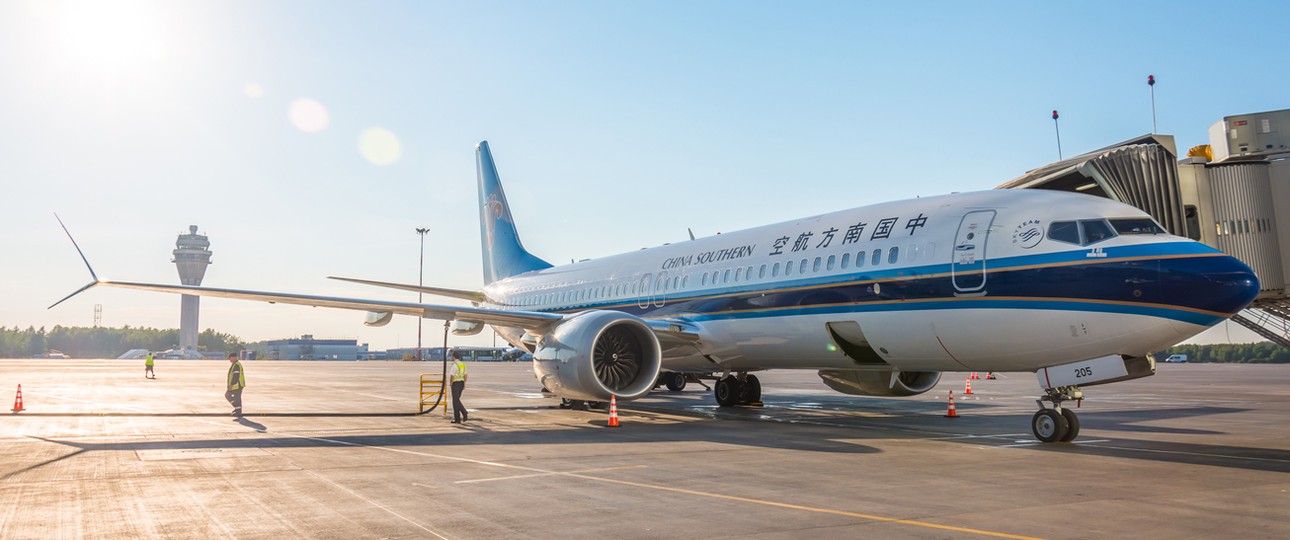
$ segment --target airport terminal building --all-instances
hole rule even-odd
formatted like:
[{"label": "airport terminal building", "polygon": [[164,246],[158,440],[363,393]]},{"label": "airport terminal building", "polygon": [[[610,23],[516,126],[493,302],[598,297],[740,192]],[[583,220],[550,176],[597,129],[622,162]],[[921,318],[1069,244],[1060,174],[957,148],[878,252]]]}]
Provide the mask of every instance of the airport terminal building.
[{"label": "airport terminal building", "polygon": [[268,352],[265,359],[272,360],[357,360],[370,358],[368,350],[368,344],[359,344],[353,339],[316,339],[311,335],[304,335],[297,339],[276,340],[266,342]]}]

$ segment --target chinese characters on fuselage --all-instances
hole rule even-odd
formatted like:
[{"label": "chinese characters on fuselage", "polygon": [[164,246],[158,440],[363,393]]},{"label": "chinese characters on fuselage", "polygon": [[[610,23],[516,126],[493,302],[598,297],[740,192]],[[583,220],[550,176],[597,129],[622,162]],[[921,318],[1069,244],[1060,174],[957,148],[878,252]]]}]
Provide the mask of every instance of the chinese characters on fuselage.
[{"label": "chinese characters on fuselage", "polygon": [[[767,254],[772,256],[784,254],[786,249],[791,253],[828,248],[832,244],[840,230],[834,226],[820,231],[816,240],[816,230],[801,231],[796,237],[782,236],[771,242],[771,251]],[[756,251],[756,243],[735,247],[668,258],[663,261],[661,268],[667,270],[682,268],[693,265],[712,263],[742,258],[754,255]],[[871,230],[868,240],[889,239],[900,221],[900,217],[889,217],[878,221]],[[868,222],[861,221],[847,227],[841,238],[839,245],[858,243],[864,240],[864,232],[870,226]],[[919,215],[906,221],[904,227],[911,237],[918,229],[926,226],[927,218],[921,212]]]}]

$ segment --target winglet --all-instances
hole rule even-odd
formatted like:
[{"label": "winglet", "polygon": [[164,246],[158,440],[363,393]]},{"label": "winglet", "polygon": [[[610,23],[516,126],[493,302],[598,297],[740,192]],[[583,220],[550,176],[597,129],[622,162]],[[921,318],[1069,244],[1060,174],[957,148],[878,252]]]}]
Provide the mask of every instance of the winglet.
[{"label": "winglet", "polygon": [[94,286],[99,284],[101,280],[97,276],[85,255],[59,216],[55,213],[55,217],[73,244],[86,266],[93,279],[91,283],[86,285],[55,303],[50,306],[46,309],[51,309],[74,296]]}]

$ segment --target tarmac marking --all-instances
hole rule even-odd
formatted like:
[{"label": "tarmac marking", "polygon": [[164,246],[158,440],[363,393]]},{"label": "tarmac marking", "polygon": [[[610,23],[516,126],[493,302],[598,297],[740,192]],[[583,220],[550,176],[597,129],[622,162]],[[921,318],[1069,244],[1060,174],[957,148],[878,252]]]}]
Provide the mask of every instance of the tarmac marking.
[{"label": "tarmac marking", "polygon": [[630,469],[645,468],[648,466],[642,465],[630,465],[632,466],[608,467],[604,468],[586,469],[561,473],[552,472],[550,473],[539,473],[501,477],[468,480],[464,480],[453,482],[456,484],[477,483],[504,480],[521,479],[556,475],[559,474],[575,474],[580,473],[603,472]]},{"label": "tarmac marking", "polygon": [[605,478],[572,472],[551,471],[530,467],[395,448],[363,444],[320,437],[297,435],[290,436],[348,446],[362,447],[392,452],[423,456],[495,467],[530,471],[542,476],[562,476],[648,489],[658,490],[788,509],[858,518],[881,522],[892,523],[993,537],[1021,540],[1039,540],[1038,538],[920,521],[880,516],[832,509],[792,504],[660,485]]},{"label": "tarmac marking", "polygon": [[311,470],[307,470],[306,472],[346,492],[355,497],[381,509],[394,516],[399,518],[416,527],[434,536],[443,540],[449,540],[446,536],[432,530],[409,518],[398,513],[391,509],[348,488],[325,477]]},{"label": "tarmac marking", "polygon": [[[367,448],[391,452],[422,456],[495,467],[527,471],[543,476],[563,476],[601,482],[747,503],[773,507],[857,518],[880,522],[892,523],[992,537],[1022,540],[1039,540],[1038,538],[920,521],[880,516],[840,510],[800,505],[652,484],[605,478],[572,472],[553,471],[481,460],[358,443],[333,439],[294,434],[287,432],[276,432],[276,436],[286,436],[347,446]],[[443,540],[448,538],[394,511],[312,471],[305,471]],[[99,404],[94,402],[59,396],[51,396],[86,403]],[[204,423],[217,424],[212,420],[196,419]],[[141,410],[126,405],[125,409]]]}]

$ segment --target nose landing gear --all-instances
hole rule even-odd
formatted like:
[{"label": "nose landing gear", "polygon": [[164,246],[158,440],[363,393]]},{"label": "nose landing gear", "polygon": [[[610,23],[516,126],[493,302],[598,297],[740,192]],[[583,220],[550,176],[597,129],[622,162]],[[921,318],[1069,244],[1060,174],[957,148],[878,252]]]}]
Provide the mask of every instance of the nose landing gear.
[{"label": "nose landing gear", "polygon": [[[1080,424],[1078,418],[1073,410],[1061,407],[1062,401],[1081,400],[1083,396],[1082,392],[1076,385],[1045,389],[1046,395],[1036,400],[1040,408],[1032,418],[1031,425],[1032,431],[1038,440],[1044,443],[1073,441],[1078,435],[1080,430]],[[1049,401],[1053,404],[1051,409],[1045,407],[1044,401]]]}]

